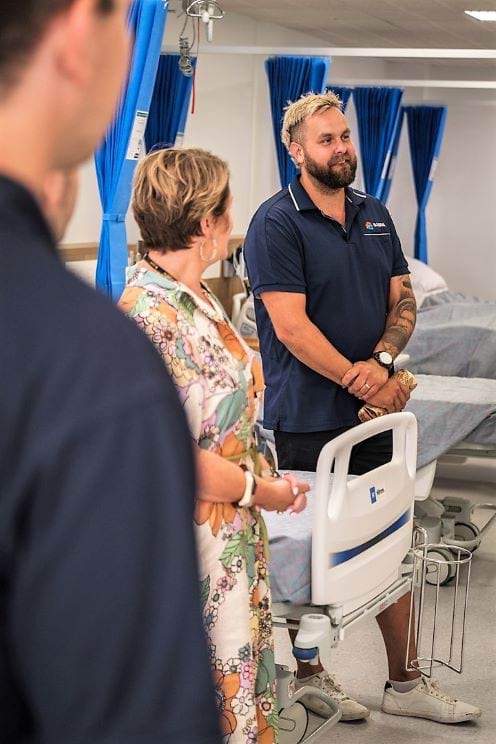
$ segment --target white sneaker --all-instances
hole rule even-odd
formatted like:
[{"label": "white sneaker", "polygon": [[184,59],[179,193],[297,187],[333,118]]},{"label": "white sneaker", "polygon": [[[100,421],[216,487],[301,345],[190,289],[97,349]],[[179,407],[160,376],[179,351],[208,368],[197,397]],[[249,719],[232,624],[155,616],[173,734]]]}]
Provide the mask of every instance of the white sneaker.
[{"label": "white sneaker", "polygon": [[424,718],[442,723],[457,723],[472,720],[480,717],[482,712],[480,707],[471,705],[450,697],[441,691],[435,681],[422,677],[418,685],[410,691],[401,693],[394,690],[390,683],[386,683],[382,705],[382,711],[389,714]]},{"label": "white sneaker", "polygon": [[[313,675],[302,679],[296,678],[296,688],[298,689],[304,686],[312,686],[318,688],[328,695],[332,699],[337,702],[342,712],[341,721],[347,721],[365,719],[369,717],[370,711],[364,706],[350,698],[344,691],[333,675],[324,670],[319,673]],[[310,694],[306,694],[301,698],[301,702],[310,710],[320,716],[328,719],[330,715],[330,708],[319,698]]]}]

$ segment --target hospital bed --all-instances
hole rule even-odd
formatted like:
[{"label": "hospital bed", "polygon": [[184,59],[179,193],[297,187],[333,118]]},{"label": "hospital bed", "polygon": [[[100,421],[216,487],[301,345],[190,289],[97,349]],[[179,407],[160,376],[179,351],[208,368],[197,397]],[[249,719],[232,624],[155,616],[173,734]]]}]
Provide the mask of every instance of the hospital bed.
[{"label": "hospital bed", "polygon": [[[482,302],[465,298],[431,304],[417,312],[416,329],[406,348],[411,358],[410,370],[415,373],[496,379],[496,303]],[[451,297],[453,293],[443,293],[437,297]]]},{"label": "hospital bed", "polygon": [[[400,413],[376,419],[356,427],[325,445],[319,457],[316,473],[297,473],[313,485],[307,509],[299,515],[265,513],[271,551],[270,568],[274,622],[298,630],[293,652],[296,657],[307,661],[318,657],[320,644],[325,638],[334,647],[350,629],[366,617],[377,615],[409,591],[418,574],[403,563],[412,545],[417,426],[412,413]],[[315,688],[294,690],[294,676],[287,668],[278,668],[278,697],[280,704],[281,744],[294,744],[301,741],[314,741],[324,727],[330,727],[339,720],[339,709],[328,700],[332,715],[308,738],[304,738],[308,720],[300,699],[306,691],[315,694]],[[393,434],[393,454],[390,462],[362,476],[349,477],[348,468],[352,446],[389,428]],[[470,558],[459,555],[449,556],[448,563],[454,565]],[[438,578],[442,560],[434,560]],[[428,546],[424,547],[424,557],[428,560]]]},{"label": "hospital bed", "polygon": [[[448,542],[472,550],[477,549],[483,537],[496,522],[496,502],[474,504],[467,499],[449,495],[442,500],[434,499],[430,494],[440,457],[452,467],[448,474],[453,478],[458,478],[467,462],[472,463],[469,475],[475,479],[496,483],[496,380],[416,375],[418,386],[413,392],[406,409],[414,413],[419,425],[416,488],[416,507],[415,514],[420,523],[428,530],[430,542]],[[489,517],[481,524],[482,512]],[[474,519],[475,512],[479,515],[478,525]],[[478,462],[484,463],[482,468],[473,465]]]},{"label": "hospital bed", "polygon": [[[445,539],[472,550],[477,548],[483,536],[494,523],[496,504],[483,503],[472,506],[466,499],[446,498],[442,504],[429,497],[439,458],[444,457],[439,471],[454,477],[483,478],[496,484],[496,379],[496,352],[496,303],[482,302],[450,291],[442,277],[420,261],[410,259],[413,286],[420,308],[416,330],[407,348],[410,353],[401,355],[396,362],[397,368],[404,366],[415,372],[418,385],[406,407],[416,415],[419,425],[419,440],[416,483],[416,500],[425,500],[425,504],[417,509],[419,517],[427,519],[430,538],[437,541]],[[233,322],[244,337],[253,338],[257,336],[254,301],[245,291],[233,297]],[[474,521],[473,512],[477,510],[487,510],[493,514],[481,528]],[[418,374],[425,364],[428,372],[438,369],[448,374]],[[462,370],[466,372],[467,377],[454,376]],[[273,441],[272,434],[264,431],[264,435]]]},{"label": "hospital bed", "polygon": [[[430,495],[439,460],[444,457],[450,467],[449,476],[458,478],[467,461],[472,464],[470,473],[474,479],[477,474],[473,463],[483,463],[484,469],[479,468],[479,478],[496,483],[496,380],[425,375],[416,375],[417,387],[413,392],[406,408],[416,416],[418,424],[418,443],[415,490],[416,502],[425,501],[423,505],[418,504],[416,512],[419,518],[428,518],[426,525],[429,529],[430,541],[439,542],[443,539],[472,550],[477,548],[488,529],[495,525],[496,503],[484,503],[473,505],[467,500],[449,497],[442,502],[433,499]],[[473,511],[482,510],[491,515],[481,527],[473,520]],[[260,432],[270,447],[274,441],[273,433],[262,428]],[[399,364],[409,364],[408,358],[404,355]]]},{"label": "hospital bed", "polygon": [[[496,380],[469,378],[461,378],[427,375],[416,375],[417,387],[413,392],[405,410],[415,413],[419,427],[417,461],[417,468],[419,472],[418,499],[424,491],[427,498],[433,480],[436,461],[443,455],[454,452],[458,458],[465,457],[484,458],[485,462],[496,461]],[[262,434],[269,442],[273,442],[273,433],[262,428]],[[430,476],[423,476],[428,465]]]},{"label": "hospital bed", "polygon": [[416,467],[421,468],[451,450],[471,450],[474,456],[492,453],[496,454],[496,380],[473,378],[462,378],[428,375],[416,375],[417,387],[412,393],[405,409],[414,412],[419,424],[419,441]]},{"label": "hospital bed", "polygon": [[[496,379],[496,303],[484,302],[447,291],[437,293],[425,299],[424,306],[418,310],[415,331],[405,350],[410,356],[409,370],[415,374]],[[238,293],[233,300],[233,321],[244,337],[257,337],[254,302],[251,294],[247,299],[245,293]]]},{"label": "hospital bed", "polygon": [[[436,472],[449,465],[448,476],[458,479],[468,465],[468,476],[483,481],[483,485],[496,482],[496,380],[467,379],[417,375],[417,385],[406,408],[416,416],[418,427],[418,445],[415,481],[415,516],[418,524],[426,530],[428,542],[438,544],[447,543],[475,551],[487,533],[496,523],[496,504],[494,500],[475,503],[462,496],[450,494],[442,499],[432,497],[432,488]],[[276,461],[272,432],[261,428],[261,435],[271,449],[272,458]],[[447,584],[453,581],[454,571],[446,571],[441,584]],[[441,546],[438,551],[439,556],[449,557],[449,550]],[[487,485],[490,495],[494,497],[494,487]]]},{"label": "hospital bed", "polygon": [[444,279],[430,267],[416,259],[408,258],[412,284],[417,301],[418,308],[416,329],[406,349],[410,357],[409,369],[414,373],[496,379],[496,302],[488,302],[450,290]]}]

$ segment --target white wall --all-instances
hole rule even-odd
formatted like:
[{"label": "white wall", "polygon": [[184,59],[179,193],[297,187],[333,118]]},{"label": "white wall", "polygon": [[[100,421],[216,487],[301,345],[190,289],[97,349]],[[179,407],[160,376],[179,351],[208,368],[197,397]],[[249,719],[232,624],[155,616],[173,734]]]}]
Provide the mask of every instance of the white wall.
[{"label": "white wall", "polygon": [[[433,101],[448,104],[447,126],[434,186],[427,212],[430,261],[454,289],[496,300],[496,243],[492,221],[493,206],[496,202],[496,91],[484,91],[406,88],[404,102]],[[232,178],[234,233],[244,233],[256,207],[279,188],[267,86],[262,56],[250,55],[201,54],[206,43],[202,37],[196,82],[196,112],[188,117],[184,145],[206,147],[230,162]],[[331,66],[331,79],[368,78],[372,84],[385,78],[490,78],[494,71],[488,67],[480,69],[468,64],[442,66],[438,63],[396,62],[335,58]],[[324,46],[319,39],[229,13],[224,20],[214,25],[214,45]],[[406,252],[411,255],[416,207],[405,126],[389,203]],[[82,183],[77,208],[64,242],[94,242],[98,240],[101,215],[93,164],[89,163],[82,170]],[[170,14],[163,44],[176,47],[182,22]],[[131,243],[138,238],[137,228],[129,217],[127,234]],[[348,112],[352,129],[356,134],[356,120],[352,103]],[[363,186],[359,169],[356,185]]]},{"label": "white wall", "polygon": [[[79,192],[76,207],[72,218],[67,228],[63,244],[94,243],[99,241],[102,215],[102,211],[98,191],[97,179],[93,159],[91,159],[80,168],[79,179]],[[126,221],[128,242],[133,243],[139,238],[139,232],[136,224],[129,212]]]},{"label": "white wall", "polygon": [[[429,258],[430,264],[445,277],[450,287],[462,292],[496,300],[496,243],[493,212],[496,201],[496,93],[492,91],[462,90],[406,89],[405,103],[444,103],[448,108],[446,127],[439,162],[429,203],[426,211]],[[416,203],[410,157],[407,129],[405,122],[394,181],[388,206],[393,215],[406,252],[412,256],[416,213]]]},{"label": "white wall", "polygon": [[480,103],[471,108],[466,102],[451,99],[448,103],[448,115],[444,145],[428,214],[430,247],[433,266],[446,277],[449,286],[464,292],[496,300],[496,105],[484,105]]}]

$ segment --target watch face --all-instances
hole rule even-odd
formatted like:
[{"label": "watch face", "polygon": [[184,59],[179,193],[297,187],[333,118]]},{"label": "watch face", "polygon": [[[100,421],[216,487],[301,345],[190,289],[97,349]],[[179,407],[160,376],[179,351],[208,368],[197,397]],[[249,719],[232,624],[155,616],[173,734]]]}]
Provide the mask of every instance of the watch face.
[{"label": "watch face", "polygon": [[384,351],[381,351],[379,355],[380,362],[384,365],[390,366],[393,362],[393,358],[392,355],[388,352]]}]

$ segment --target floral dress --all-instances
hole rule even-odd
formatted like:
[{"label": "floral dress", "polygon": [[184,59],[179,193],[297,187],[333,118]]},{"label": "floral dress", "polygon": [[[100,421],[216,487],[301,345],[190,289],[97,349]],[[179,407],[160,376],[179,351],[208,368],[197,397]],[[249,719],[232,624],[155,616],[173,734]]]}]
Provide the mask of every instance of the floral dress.
[{"label": "floral dress", "polygon": [[[275,673],[269,588],[267,572],[268,560],[263,520],[257,509],[238,508],[236,503],[215,503],[197,500],[195,523],[200,565],[201,595],[204,622],[208,638],[218,706],[225,744],[272,744],[277,741],[277,708],[275,698]],[[199,446],[236,462],[252,466],[249,450],[263,382],[259,362],[234,329],[216,298],[207,291],[210,303],[170,277],[158,273],[142,260],[129,270],[127,286],[119,304],[138,324],[158,349],[173,378],[186,412],[192,434]]]}]

